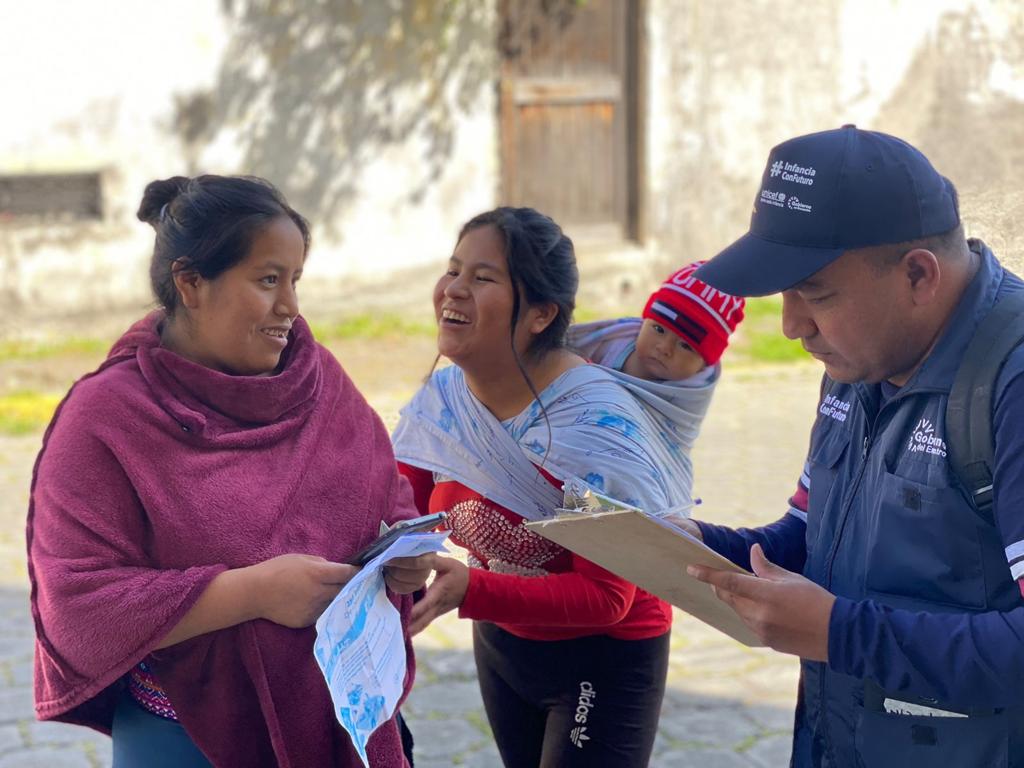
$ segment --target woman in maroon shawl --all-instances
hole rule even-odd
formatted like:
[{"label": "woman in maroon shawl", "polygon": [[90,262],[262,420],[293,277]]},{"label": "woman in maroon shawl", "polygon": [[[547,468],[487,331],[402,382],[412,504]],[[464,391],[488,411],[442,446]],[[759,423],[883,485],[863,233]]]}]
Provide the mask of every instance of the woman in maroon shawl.
[{"label": "woman in maroon shawl", "polygon": [[[27,529],[33,613],[36,628],[35,691],[37,717],[87,725],[113,735],[115,766],[358,766],[359,758],[335,718],[329,694],[313,655],[314,621],[356,570],[340,563],[377,535],[380,523],[417,515],[407,482],[398,475],[385,428],[330,353],[316,343],[298,311],[296,289],[309,245],[308,225],[270,184],[258,179],[206,176],[154,182],[147,187],[138,216],[157,230],[150,280],[163,309],[136,323],[114,346],[104,364],[73,387],[48,428],[35,469]],[[386,576],[404,623],[415,591],[425,581],[431,556],[397,562]],[[371,765],[389,768],[406,764],[394,719],[375,732],[367,747]],[[407,691],[413,680],[413,653],[407,636]]]}]

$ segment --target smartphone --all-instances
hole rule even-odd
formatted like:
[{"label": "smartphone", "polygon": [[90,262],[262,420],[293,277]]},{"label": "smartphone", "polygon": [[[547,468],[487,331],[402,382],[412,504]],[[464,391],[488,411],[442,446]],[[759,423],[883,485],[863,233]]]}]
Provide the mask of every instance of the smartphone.
[{"label": "smartphone", "polygon": [[445,521],[447,517],[446,512],[439,512],[417,518],[400,521],[390,528],[376,539],[347,560],[347,564],[362,566],[387,549],[393,542],[405,533],[428,531],[436,527]]}]

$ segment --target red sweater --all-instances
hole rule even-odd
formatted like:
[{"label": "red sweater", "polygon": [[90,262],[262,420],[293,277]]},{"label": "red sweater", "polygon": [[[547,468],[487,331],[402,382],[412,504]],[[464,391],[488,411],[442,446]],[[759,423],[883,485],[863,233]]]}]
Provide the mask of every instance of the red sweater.
[{"label": "red sweater", "polygon": [[[531,640],[558,640],[600,634],[620,639],[643,639],[658,636],[670,630],[672,618],[671,606],[660,599],[525,528],[521,516],[490,501],[455,480],[435,484],[430,471],[399,463],[399,471],[410,480],[420,514],[446,511],[453,542],[469,550],[470,581],[459,613],[460,617],[493,622],[512,634]],[[541,470],[552,485],[560,486],[559,482]]]}]

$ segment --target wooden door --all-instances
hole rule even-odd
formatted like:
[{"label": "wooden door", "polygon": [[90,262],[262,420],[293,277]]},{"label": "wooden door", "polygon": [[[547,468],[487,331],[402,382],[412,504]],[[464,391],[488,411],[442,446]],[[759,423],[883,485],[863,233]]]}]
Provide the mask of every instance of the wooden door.
[{"label": "wooden door", "polygon": [[637,139],[636,108],[638,0],[501,0],[501,28],[499,47],[502,58],[500,98],[503,204],[532,206],[553,217],[575,238],[614,240],[637,237]]}]

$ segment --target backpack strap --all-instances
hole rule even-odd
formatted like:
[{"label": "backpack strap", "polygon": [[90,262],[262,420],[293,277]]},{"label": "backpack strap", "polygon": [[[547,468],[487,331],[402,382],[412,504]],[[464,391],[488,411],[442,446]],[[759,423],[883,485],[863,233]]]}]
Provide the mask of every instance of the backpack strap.
[{"label": "backpack strap", "polygon": [[986,521],[992,522],[994,445],[993,421],[994,413],[993,393],[1000,372],[1007,357],[1024,339],[1024,289],[1004,295],[980,322],[970,341],[956,373],[948,401],[945,416],[949,461],[955,474],[967,490],[972,504]]}]

